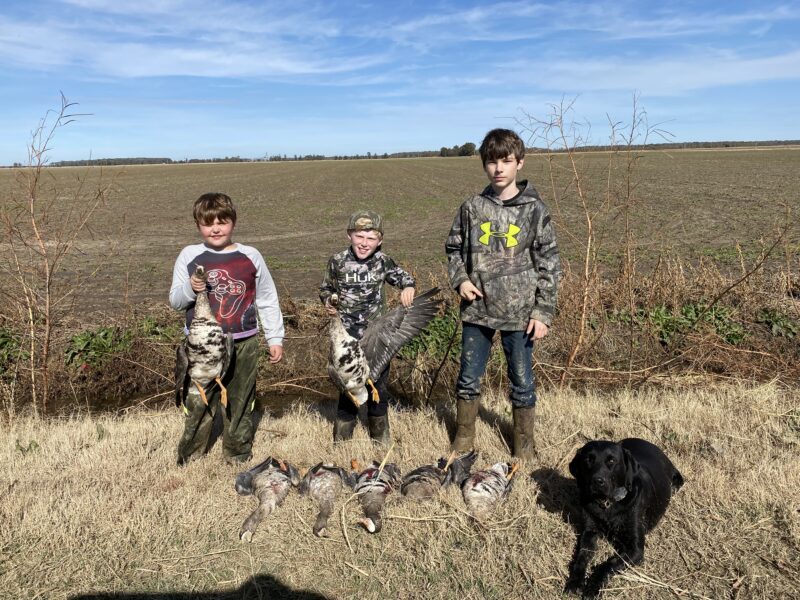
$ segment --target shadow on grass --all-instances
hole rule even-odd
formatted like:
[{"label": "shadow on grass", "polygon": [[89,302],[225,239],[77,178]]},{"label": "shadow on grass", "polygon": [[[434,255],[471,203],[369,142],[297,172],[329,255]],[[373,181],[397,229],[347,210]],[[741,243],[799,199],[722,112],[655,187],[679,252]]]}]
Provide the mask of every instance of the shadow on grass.
[{"label": "shadow on grass", "polygon": [[548,512],[560,514],[562,519],[573,527],[577,533],[582,517],[582,510],[580,505],[577,485],[574,479],[565,477],[552,468],[540,468],[532,473],[531,477],[537,484],[539,491],[536,502]]},{"label": "shadow on grass", "polygon": [[69,600],[251,600],[271,598],[293,600],[327,600],[328,597],[317,593],[304,590],[294,590],[283,585],[272,576],[261,574],[250,579],[237,589],[228,591],[208,592],[118,592],[113,593],[105,592],[82,594],[69,597]]}]

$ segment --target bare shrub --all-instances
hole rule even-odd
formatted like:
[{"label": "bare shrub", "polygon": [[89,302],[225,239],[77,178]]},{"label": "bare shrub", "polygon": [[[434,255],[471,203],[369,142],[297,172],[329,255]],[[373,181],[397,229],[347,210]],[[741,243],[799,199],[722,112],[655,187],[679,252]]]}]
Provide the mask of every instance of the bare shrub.
[{"label": "bare shrub", "polygon": [[80,237],[91,233],[91,219],[98,208],[106,201],[112,182],[101,178],[90,185],[86,171],[79,174],[74,187],[68,191],[59,186],[48,171],[48,155],[57,132],[81,115],[72,111],[76,107],[62,95],[60,108],[47,113],[34,130],[28,148],[28,166],[17,170],[17,191],[0,203],[0,221],[4,229],[9,259],[0,264],[3,274],[11,283],[0,291],[4,299],[5,319],[24,330],[23,344],[25,348],[24,364],[15,364],[13,389],[21,382],[17,376],[24,373],[31,405],[35,414],[46,413],[51,397],[53,342],[61,320],[69,311],[69,303],[74,291],[81,283],[75,276],[61,277],[66,258],[75,251]]}]

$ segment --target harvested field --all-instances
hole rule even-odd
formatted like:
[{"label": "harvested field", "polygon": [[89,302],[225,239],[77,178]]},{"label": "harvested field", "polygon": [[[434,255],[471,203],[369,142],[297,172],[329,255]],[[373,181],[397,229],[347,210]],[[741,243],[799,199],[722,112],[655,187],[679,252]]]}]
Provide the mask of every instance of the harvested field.
[{"label": "harvested field", "polygon": [[[224,191],[235,200],[240,215],[234,239],[256,246],[265,257],[281,292],[296,299],[314,298],[329,255],[346,247],[345,229],[349,213],[368,206],[386,216],[385,251],[419,275],[440,274],[444,263],[443,244],[458,205],[469,195],[487,185],[478,157],[258,163],[233,163],[143,166],[91,169],[89,179],[115,180],[109,202],[92,221],[92,237],[84,240],[68,271],[101,269],[77,291],[74,311],[117,313],[126,305],[143,301],[165,303],[174,260],[181,248],[199,239],[191,218],[192,201],[206,191]],[[761,249],[760,240],[773,236],[775,225],[785,218],[784,204],[800,208],[800,147],[762,149],[654,151],[642,152],[631,181],[638,202],[632,213],[632,226],[640,260],[652,263],[665,249],[687,258],[710,257],[738,265],[737,242],[751,258]],[[522,173],[533,182],[553,211],[564,256],[575,261],[582,253],[583,216],[573,192],[563,189],[568,179],[564,157],[556,157],[553,167],[555,186],[550,184],[550,168],[544,155],[530,155]],[[595,206],[604,199],[611,171],[616,196],[624,192],[624,156],[613,160],[605,153],[578,154],[578,164]],[[47,171],[46,185],[66,199],[85,168],[60,168]],[[597,233],[604,247],[600,258],[612,266],[624,225],[619,218],[609,220]],[[14,170],[0,169],[0,199],[16,192]],[[800,234],[795,229],[787,241],[797,250]],[[558,191],[561,201],[554,203],[554,189]]]},{"label": "harvested field", "polygon": [[[687,478],[660,525],[648,536],[645,564],[613,579],[605,598],[792,598],[800,587],[800,462],[800,423],[795,392],[776,386],[735,385],[612,393],[604,396],[568,392],[543,394],[537,423],[539,460],[517,479],[509,498],[492,519],[480,525],[467,516],[455,489],[426,504],[413,504],[394,494],[389,497],[383,532],[372,537],[354,524],[360,514],[356,503],[339,500],[326,540],[310,534],[316,508],[294,492],[262,525],[250,546],[237,540],[238,527],[254,507],[254,499],[235,496],[232,483],[237,469],[223,464],[217,445],[205,459],[180,470],[173,461],[181,424],[180,412],[135,412],[123,418],[79,416],[49,421],[19,418],[7,425],[0,449],[0,588],[8,599],[149,598],[455,598],[559,598],[575,536],[575,487],[566,467],[576,448],[590,438],[642,437],[661,445]],[[330,440],[333,405],[297,403],[281,416],[265,415],[257,432],[255,449],[259,459],[270,453],[306,467],[323,458],[341,463],[382,457],[359,426],[354,440],[334,448]],[[451,414],[428,409],[390,413],[397,446],[391,456],[405,472],[446,453]],[[479,424],[477,442],[482,452],[477,466],[510,458],[498,431],[508,433],[508,403],[489,393]]]}]

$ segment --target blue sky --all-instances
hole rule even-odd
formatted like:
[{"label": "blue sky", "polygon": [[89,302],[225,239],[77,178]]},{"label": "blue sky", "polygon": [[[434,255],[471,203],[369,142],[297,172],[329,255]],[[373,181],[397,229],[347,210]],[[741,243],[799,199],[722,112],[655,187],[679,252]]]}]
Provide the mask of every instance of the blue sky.
[{"label": "blue sky", "polygon": [[607,2],[488,2],[456,1],[340,2],[125,0],[3,1],[0,14],[0,164],[25,161],[30,132],[48,109],[58,106],[60,90],[87,115],[60,132],[51,152],[51,160],[131,156],[166,156],[175,159],[236,155],[253,158],[274,154],[342,154],[432,149],[479,140],[489,128],[514,125],[525,114],[546,119],[551,104],[574,99],[574,116],[591,124],[589,142],[608,143],[608,118],[625,123],[635,94],[651,125],[658,124],[678,141],[800,139],[800,2],[661,2],[616,0]]}]

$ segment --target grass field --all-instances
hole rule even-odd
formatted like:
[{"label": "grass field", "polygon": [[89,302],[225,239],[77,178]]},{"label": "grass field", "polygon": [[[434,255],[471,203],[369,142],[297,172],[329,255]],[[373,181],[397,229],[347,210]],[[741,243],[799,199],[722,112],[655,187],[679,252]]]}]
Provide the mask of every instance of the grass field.
[{"label": "grass field", "polygon": [[[418,274],[441,273],[444,261],[443,244],[458,205],[469,195],[487,185],[478,157],[303,162],[202,164],[94,169],[89,178],[116,178],[109,202],[92,221],[92,238],[84,240],[70,268],[88,272],[100,265],[99,273],[77,290],[77,312],[95,309],[116,313],[126,304],[146,300],[166,303],[173,262],[182,247],[199,240],[191,218],[191,204],[202,192],[223,191],[237,203],[240,218],[234,238],[257,247],[265,257],[280,291],[295,298],[315,298],[328,257],[346,246],[345,229],[349,213],[368,206],[386,216],[385,251]],[[707,256],[737,263],[736,243],[740,243],[749,257],[758,253],[760,240],[773,236],[775,224],[785,219],[783,204],[800,207],[800,148],[644,152],[632,178],[638,203],[631,218],[640,259],[647,261],[667,249],[687,258]],[[567,178],[563,156],[555,161],[552,172],[561,201],[555,202],[549,167],[543,155],[529,155],[522,174],[532,180],[553,212],[564,257],[575,259],[581,254],[583,218],[573,193],[563,190]],[[603,201],[611,172],[614,193],[624,192],[623,156],[610,165],[607,153],[578,154],[579,166],[594,206]],[[55,188],[60,197],[67,197],[83,169],[65,168],[48,171],[47,185]],[[605,252],[614,252],[622,232],[621,220],[608,218],[598,231]],[[0,198],[15,192],[14,171],[0,169]],[[795,229],[788,240],[797,248],[800,235]]]},{"label": "grass field", "polygon": [[[205,459],[182,469],[174,465],[175,446],[181,427],[180,412],[136,412],[123,418],[78,416],[53,422],[20,418],[8,425],[0,447],[0,588],[7,599],[146,598],[461,598],[560,598],[575,535],[575,485],[566,468],[576,449],[590,438],[643,437],[662,446],[687,479],[660,525],[648,536],[645,565],[612,579],[605,598],[793,598],[800,587],[800,461],[800,420],[795,391],[774,386],[734,386],[595,395],[548,393],[541,398],[537,427],[538,461],[516,480],[509,498],[488,521],[479,524],[466,515],[461,497],[453,489],[427,504],[414,504],[393,493],[389,498],[383,532],[372,537],[357,526],[358,504],[341,496],[330,524],[330,538],[317,540],[310,531],[316,508],[295,492],[262,524],[250,545],[237,541],[238,528],[255,505],[253,498],[237,496],[232,487],[237,468],[223,464],[218,444]],[[280,416],[264,415],[256,436],[256,460],[271,453],[304,467],[324,458],[346,465],[354,457],[363,461],[382,457],[360,426],[353,441],[335,447],[330,440],[332,403],[316,407],[300,402]],[[391,457],[406,472],[447,452],[451,414],[427,410],[390,413],[396,445]],[[483,453],[476,466],[510,458],[500,432],[508,433],[508,404],[490,393],[479,421],[477,444]],[[611,550],[602,542],[601,556]]]}]

